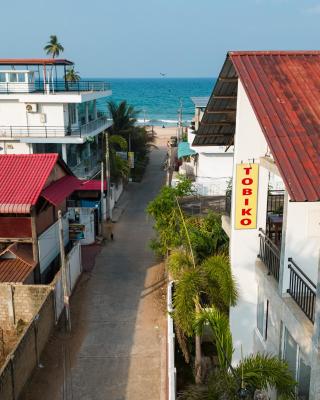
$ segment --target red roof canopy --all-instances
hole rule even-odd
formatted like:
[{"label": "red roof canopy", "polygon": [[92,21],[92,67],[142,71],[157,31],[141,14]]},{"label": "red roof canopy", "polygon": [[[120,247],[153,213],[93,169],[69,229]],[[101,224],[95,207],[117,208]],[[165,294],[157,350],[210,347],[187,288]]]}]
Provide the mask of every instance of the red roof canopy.
[{"label": "red roof canopy", "polygon": [[[85,190],[92,191],[101,191],[101,180],[89,180],[85,181],[80,181],[80,184],[77,189],[79,191],[87,191]],[[104,184],[104,190],[108,189],[107,188],[107,182],[105,179]]]},{"label": "red roof canopy", "polygon": [[280,172],[293,201],[320,201],[320,51],[269,51],[267,52],[230,52],[229,56],[244,87]]},{"label": "red roof canopy", "polygon": [[60,204],[72,193],[78,188],[81,181],[74,176],[67,175],[62,178],[54,182],[47,187],[41,192],[41,196],[51,203],[56,206]]},{"label": "red roof canopy", "polygon": [[29,213],[33,205],[35,205],[52,170],[58,161],[60,155],[54,153],[50,154],[33,154],[23,155],[19,154],[5,155],[0,155],[0,213]]},{"label": "red roof canopy", "polygon": [[49,59],[0,59],[0,65],[63,65],[71,65],[75,64],[73,62],[66,59],[53,59],[47,58]]},{"label": "red roof canopy", "polygon": [[0,258],[0,282],[24,282],[34,269],[36,265],[33,259],[32,254],[32,250],[31,245],[14,243],[1,252],[0,256],[4,255],[8,252],[12,254],[16,258]]}]

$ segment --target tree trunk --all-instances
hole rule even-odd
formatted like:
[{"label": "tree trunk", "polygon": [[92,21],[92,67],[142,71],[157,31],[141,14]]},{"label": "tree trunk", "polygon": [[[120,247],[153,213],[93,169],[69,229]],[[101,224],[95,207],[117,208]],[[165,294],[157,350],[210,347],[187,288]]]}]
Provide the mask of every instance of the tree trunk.
[{"label": "tree trunk", "polygon": [[[201,366],[202,362],[201,340],[201,336],[197,334],[195,337],[195,383],[197,384],[201,384],[202,382],[202,370]],[[197,298],[195,302],[196,314],[200,313],[200,308],[199,303]]]}]

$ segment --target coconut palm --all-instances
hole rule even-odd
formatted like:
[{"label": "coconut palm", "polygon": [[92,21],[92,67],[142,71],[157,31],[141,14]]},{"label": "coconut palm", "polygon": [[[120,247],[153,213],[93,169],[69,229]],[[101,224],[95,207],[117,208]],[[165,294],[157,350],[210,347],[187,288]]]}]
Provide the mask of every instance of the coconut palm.
[{"label": "coconut palm", "polygon": [[110,129],[110,132],[113,133],[124,135],[128,134],[134,127],[136,122],[136,118],[139,112],[132,107],[134,106],[128,105],[126,101],[123,101],[118,104],[111,100],[108,104],[108,109],[111,117],[113,121],[113,123]]},{"label": "coconut palm", "polygon": [[195,337],[195,381],[198,385],[202,380],[201,362],[202,364],[201,347],[201,334],[194,330],[195,323],[203,307],[214,305],[217,309],[226,314],[229,310],[229,307],[236,304],[238,294],[236,284],[231,272],[230,264],[227,256],[222,254],[209,257],[200,263],[197,262],[192,251],[190,241],[190,250],[178,249],[172,252],[168,259],[168,270],[175,282],[175,291],[173,297],[173,317],[176,325],[183,333],[187,337]]},{"label": "coconut palm", "polygon": [[200,334],[206,324],[211,328],[213,339],[216,345],[219,362],[218,368],[214,371],[206,385],[196,386],[191,386],[178,396],[179,400],[231,400],[239,398],[246,399],[254,399],[257,393],[264,398],[268,398],[266,394],[268,389],[275,389],[279,397],[283,399],[294,399],[294,392],[296,384],[288,367],[287,363],[275,356],[269,354],[259,353],[245,357],[237,366],[231,367],[231,359],[233,351],[232,344],[232,338],[229,325],[228,318],[214,308],[209,308],[201,311],[197,316],[195,324],[196,331]]},{"label": "coconut palm", "polygon": [[78,82],[80,80],[80,76],[78,72],[76,71],[75,71],[74,67],[70,67],[72,68],[67,69],[65,77],[66,81],[71,82]]},{"label": "coconut palm", "polygon": [[117,153],[117,151],[127,151],[127,142],[122,136],[118,135],[109,135],[109,140],[110,166],[111,176],[114,181],[118,181],[123,178],[128,178],[129,169],[128,162],[120,157]]},{"label": "coconut palm", "polygon": [[54,58],[59,55],[61,54],[59,53],[64,51],[64,47],[58,42],[58,39],[56,35],[50,35],[50,39],[48,43],[45,45],[44,49],[47,55],[51,55],[53,59]]}]

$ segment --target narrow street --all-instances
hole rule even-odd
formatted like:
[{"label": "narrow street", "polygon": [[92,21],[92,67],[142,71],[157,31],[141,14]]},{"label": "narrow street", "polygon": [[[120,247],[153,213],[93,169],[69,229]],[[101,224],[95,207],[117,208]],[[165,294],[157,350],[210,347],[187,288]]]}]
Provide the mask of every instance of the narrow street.
[{"label": "narrow street", "polygon": [[159,400],[164,399],[165,385],[165,322],[163,266],[157,262],[148,245],[149,240],[153,234],[152,225],[145,212],[147,204],[157,193],[160,187],[164,183],[165,173],[161,168],[165,155],[165,149],[153,150],[150,156],[150,163],[142,182],[128,184],[126,196],[128,203],[118,223],[115,224],[115,241],[106,243],[97,257],[95,265],[91,272],[84,273],[72,298],[72,334],[68,337],[62,332],[56,332],[47,346],[41,359],[41,365],[35,373],[26,393],[22,396],[23,400]]}]

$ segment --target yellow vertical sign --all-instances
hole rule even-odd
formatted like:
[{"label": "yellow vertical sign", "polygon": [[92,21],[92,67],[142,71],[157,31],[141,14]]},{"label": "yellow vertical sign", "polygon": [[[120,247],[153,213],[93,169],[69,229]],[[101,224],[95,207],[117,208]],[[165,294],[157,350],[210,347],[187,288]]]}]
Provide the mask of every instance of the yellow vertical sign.
[{"label": "yellow vertical sign", "polygon": [[257,225],[257,202],[258,186],[259,168],[258,164],[237,164],[236,169],[236,185],[235,208],[235,229],[255,229]]}]

